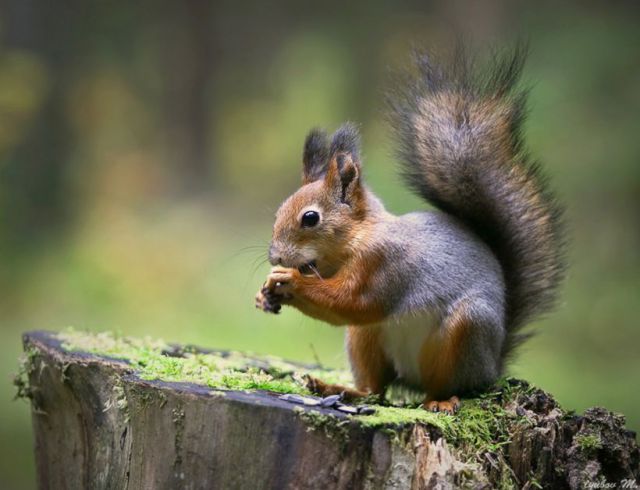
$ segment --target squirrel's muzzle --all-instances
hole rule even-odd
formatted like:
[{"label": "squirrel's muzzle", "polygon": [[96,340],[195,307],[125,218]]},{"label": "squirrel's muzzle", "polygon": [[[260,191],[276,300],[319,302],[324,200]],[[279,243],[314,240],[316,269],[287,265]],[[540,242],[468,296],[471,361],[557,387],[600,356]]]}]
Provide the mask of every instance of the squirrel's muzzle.
[{"label": "squirrel's muzzle", "polygon": [[268,255],[268,259],[270,263],[272,266],[281,265],[282,261],[282,256],[274,245],[273,243],[272,243],[269,248]]}]

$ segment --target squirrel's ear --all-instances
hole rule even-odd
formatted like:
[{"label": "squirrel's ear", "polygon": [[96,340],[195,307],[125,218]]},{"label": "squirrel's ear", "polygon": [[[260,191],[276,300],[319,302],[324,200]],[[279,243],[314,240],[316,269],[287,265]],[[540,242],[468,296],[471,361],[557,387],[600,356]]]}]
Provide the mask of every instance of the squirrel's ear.
[{"label": "squirrel's ear", "polygon": [[331,158],[332,158],[341,153],[346,154],[351,156],[352,161],[359,162],[359,153],[360,139],[359,132],[356,125],[348,121],[337,129],[332,138],[330,154]]},{"label": "squirrel's ear", "polygon": [[326,185],[330,187],[338,199],[342,202],[350,204],[355,204],[360,195],[360,177],[359,146],[359,135],[356,126],[351,123],[347,123],[342,126],[334,133],[331,146],[329,168],[325,180]]},{"label": "squirrel's ear", "polygon": [[308,134],[305,141],[303,153],[303,185],[313,182],[322,178],[327,171],[329,154],[329,142],[326,132],[317,128],[313,128]]}]

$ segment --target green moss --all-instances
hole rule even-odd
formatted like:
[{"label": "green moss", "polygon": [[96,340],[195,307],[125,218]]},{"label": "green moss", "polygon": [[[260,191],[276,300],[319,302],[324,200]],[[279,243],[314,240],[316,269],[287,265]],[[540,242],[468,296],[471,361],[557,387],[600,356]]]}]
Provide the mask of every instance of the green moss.
[{"label": "green moss", "polygon": [[375,405],[376,413],[372,415],[360,415],[355,417],[363,426],[370,427],[401,426],[409,424],[420,423],[430,424],[436,426],[444,432],[452,423],[453,417],[451,416],[429,412],[420,408],[408,408],[392,406],[385,406]]},{"label": "green moss", "polygon": [[535,476],[531,476],[528,481],[530,488],[534,488],[542,490],[545,487],[543,487]]},{"label": "green moss", "polygon": [[30,385],[29,378],[36,368],[36,364],[35,361],[38,355],[38,350],[30,346],[19,359],[18,370],[14,376],[13,383],[16,389],[16,393],[13,399],[32,399],[32,388]]},{"label": "green moss", "polygon": [[[220,389],[249,390],[255,389],[286,393],[309,394],[297,372],[301,368],[274,357],[253,357],[233,352],[225,353],[203,353],[192,351],[181,352],[181,357],[167,354],[172,352],[171,346],[160,340],[140,339],[125,337],[109,332],[94,334],[68,329],[58,334],[64,349],[70,351],[81,351],[128,361],[141,379],[174,382],[189,382]],[[317,370],[313,372],[321,377],[331,372],[327,370]]]},{"label": "green moss", "polygon": [[321,430],[331,439],[343,445],[347,443],[349,439],[349,435],[348,426],[351,420],[347,419],[339,419],[316,410],[306,410],[301,407],[295,407],[294,410],[298,415],[307,425],[309,430]]},{"label": "green moss", "polygon": [[499,403],[489,397],[485,397],[477,399],[466,399],[458,413],[454,416],[429,412],[421,408],[412,408],[389,406],[375,406],[376,413],[372,415],[353,417],[365,427],[383,427],[394,426],[399,427],[410,424],[419,423],[431,425],[439,429],[447,439],[451,443],[465,451],[484,452],[489,451],[493,452],[509,442],[507,432],[507,420],[510,416],[505,411]]},{"label": "green moss", "polygon": [[77,330],[72,328],[68,328],[56,336],[62,341],[63,348],[69,351],[79,351],[97,354],[103,356],[126,360],[131,360],[141,358],[152,353],[159,353],[170,348],[170,346],[161,340],[155,340],[148,337],[142,338],[126,337],[116,333],[108,332],[93,333]]},{"label": "green moss", "polygon": [[506,378],[496,385],[496,391],[483,394],[477,398],[464,399],[460,411],[454,416],[429,412],[419,408],[388,406],[375,406],[376,411],[374,415],[354,417],[363,425],[371,427],[398,426],[416,423],[428,424],[439,429],[448,440],[464,450],[471,450],[479,452],[496,451],[509,442],[508,435],[508,425],[512,422],[527,420],[512,413],[507,412],[504,407],[517,398],[530,392],[534,389],[528,385],[515,383]]},{"label": "green moss", "polygon": [[597,450],[602,448],[602,441],[599,435],[595,434],[577,434],[574,438],[574,442],[577,443],[580,448],[586,451],[592,451]]}]

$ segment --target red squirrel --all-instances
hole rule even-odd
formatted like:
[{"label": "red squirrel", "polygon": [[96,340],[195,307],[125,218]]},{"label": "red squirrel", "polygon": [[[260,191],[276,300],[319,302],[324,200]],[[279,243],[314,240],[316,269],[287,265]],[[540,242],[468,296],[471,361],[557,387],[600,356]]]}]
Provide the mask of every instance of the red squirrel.
[{"label": "red squirrel", "polygon": [[519,47],[480,69],[467,57],[458,55],[447,65],[434,64],[427,54],[415,55],[416,69],[389,98],[390,118],[397,139],[398,157],[407,185],[438,210],[393,216],[363,182],[357,127],[347,122],[329,138],[323,130],[311,130],[304,145],[302,186],[281,205],[277,212],[268,256],[273,268],[256,298],[256,307],[278,314],[282,305],[292,306],[309,316],[336,325],[347,325],[346,344],[356,390],[310,378],[309,387],[322,396],[343,392],[350,397],[382,394],[395,379],[425,392],[424,409],[454,413],[461,403],[457,397],[489,388],[503,372],[506,359],[528,334],[520,331],[525,324],[554,305],[565,269],[562,209],[550,191],[536,161],[530,157],[523,144],[521,128],[525,112],[526,91],[517,87],[526,54]]}]

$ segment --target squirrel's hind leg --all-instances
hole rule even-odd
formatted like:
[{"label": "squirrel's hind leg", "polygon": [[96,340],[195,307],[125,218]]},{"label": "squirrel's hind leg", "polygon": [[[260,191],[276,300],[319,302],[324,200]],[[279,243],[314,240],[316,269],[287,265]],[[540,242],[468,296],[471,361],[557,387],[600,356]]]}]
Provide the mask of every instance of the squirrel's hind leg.
[{"label": "squirrel's hind leg", "polygon": [[340,385],[328,384],[319,379],[307,376],[307,387],[314,393],[320,396],[327,396],[337,394],[343,394],[346,401],[373,395],[383,397],[387,387],[396,377],[395,372],[386,357],[379,342],[380,332],[379,327],[373,326],[348,326],[346,336],[346,346],[356,389],[351,388]]},{"label": "squirrel's hind leg", "polygon": [[426,410],[454,413],[460,405],[458,395],[483,389],[492,384],[498,377],[501,363],[500,356],[505,334],[503,323],[503,312],[491,309],[490,304],[480,296],[468,295],[458,301],[451,307],[440,328],[435,331],[425,340],[420,353],[420,369],[423,386],[428,395],[423,405]]},{"label": "squirrel's hind leg", "polygon": [[384,396],[387,387],[396,377],[396,373],[383,350],[381,342],[381,328],[371,324],[370,326],[348,326],[346,336],[346,347],[349,357],[351,369],[357,389],[373,394]]}]

